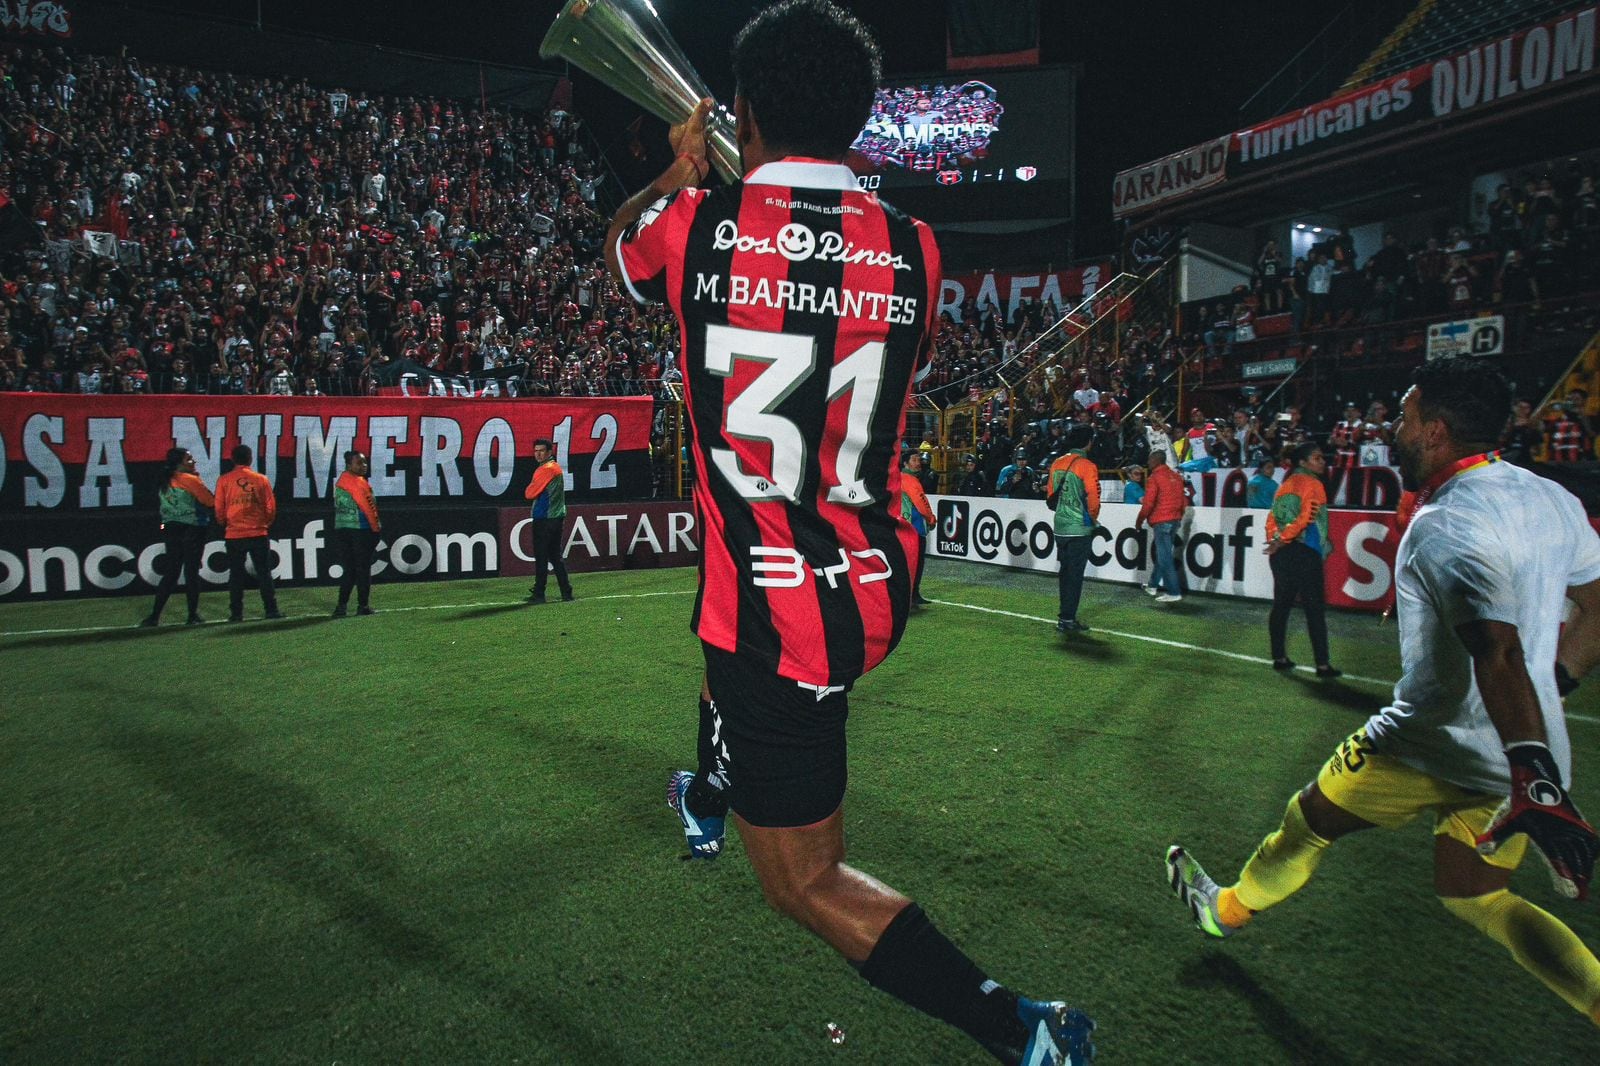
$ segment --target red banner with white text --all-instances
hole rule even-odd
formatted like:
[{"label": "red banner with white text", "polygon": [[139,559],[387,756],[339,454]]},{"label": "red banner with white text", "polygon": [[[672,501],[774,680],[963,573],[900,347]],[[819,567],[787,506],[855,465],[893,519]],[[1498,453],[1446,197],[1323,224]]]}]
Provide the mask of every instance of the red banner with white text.
[{"label": "red banner with white text", "polygon": [[603,503],[652,495],[650,449],[653,403],[648,397],[491,400],[486,399],[181,396],[123,397],[0,393],[0,515],[9,518],[62,510],[155,510],[166,451],[179,446],[193,453],[201,479],[211,486],[230,464],[231,449],[241,443],[253,449],[255,464],[272,482],[280,504],[329,498],[348,449],[364,450],[371,459],[370,482],[379,501],[490,503],[518,502],[535,466],[530,452],[535,438],[552,439],[573,498]]},{"label": "red banner with white text", "polygon": [[1393,134],[1526,99],[1530,94],[1552,91],[1600,74],[1600,7],[1588,4],[1532,26],[1525,26],[1243,129],[1118,173],[1113,184],[1113,212],[1117,218],[1139,214],[1220,182],[1237,180],[1282,164],[1355,145],[1381,135]]},{"label": "red banner with white text", "polygon": [[937,312],[949,312],[956,322],[963,321],[963,305],[968,298],[973,299],[981,313],[986,304],[992,304],[1010,323],[1021,304],[1036,301],[1047,303],[1053,301],[1059,313],[1066,313],[1093,294],[1113,276],[1110,260],[1104,262],[1081,265],[1054,272],[990,272],[955,275],[943,277]]}]

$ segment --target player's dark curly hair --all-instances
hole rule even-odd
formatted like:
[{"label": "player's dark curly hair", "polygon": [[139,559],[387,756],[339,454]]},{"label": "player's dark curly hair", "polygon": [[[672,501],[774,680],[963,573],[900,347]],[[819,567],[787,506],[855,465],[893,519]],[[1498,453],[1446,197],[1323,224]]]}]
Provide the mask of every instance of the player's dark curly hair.
[{"label": "player's dark curly hair", "polygon": [[1495,446],[1507,420],[1511,402],[1511,390],[1504,376],[1494,364],[1482,358],[1456,357],[1427,361],[1412,376],[1417,389],[1417,404],[1422,417],[1428,420],[1439,419],[1445,422],[1455,442],[1464,445]]},{"label": "player's dark curly hair", "polygon": [[733,43],[732,61],[738,94],[745,99],[768,146],[788,153],[823,158],[842,158],[861,131],[870,113],[875,90],[881,76],[881,52],[867,28],[857,19],[827,0],[784,0],[758,13],[740,32]]}]

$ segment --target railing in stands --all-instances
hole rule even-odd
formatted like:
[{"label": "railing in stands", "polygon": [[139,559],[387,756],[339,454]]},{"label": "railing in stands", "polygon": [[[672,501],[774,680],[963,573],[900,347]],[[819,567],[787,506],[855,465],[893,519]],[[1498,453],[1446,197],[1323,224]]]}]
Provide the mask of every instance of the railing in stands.
[{"label": "railing in stands", "polygon": [[1342,93],[1371,81],[1376,70],[1396,52],[1426,18],[1438,0],[1420,0],[1412,10],[1344,81],[1338,89]]},{"label": "railing in stands", "polygon": [[1237,109],[1236,125],[1245,127],[1331,95],[1349,71],[1355,68],[1397,23],[1405,9],[1413,5],[1416,0],[1353,0],[1332,17],[1314,37],[1296,52]]},{"label": "railing in stands", "polygon": [[[1103,371],[1122,358],[1129,335],[1162,337],[1175,318],[1177,263],[1175,256],[1143,275],[1120,272],[1002,365],[942,384],[913,398],[912,418],[908,418],[908,439],[915,421],[920,421],[926,435],[936,438],[931,467],[945,485],[954,473],[961,455],[970,451],[988,423],[1003,420],[1008,434],[1016,434],[1020,422],[1036,420],[1041,402],[1051,418],[1070,408],[1075,371],[1093,368]],[[1167,388],[1181,367],[1173,366],[1134,409],[1142,407]]]},{"label": "railing in stands", "polygon": [[[1533,411],[1535,418],[1542,417],[1551,410],[1551,405],[1574,389],[1582,388],[1589,398],[1583,414],[1593,419],[1600,410],[1600,330],[1597,330],[1578,354],[1562,373],[1558,375]],[[1593,445],[1600,450],[1600,440]]]}]

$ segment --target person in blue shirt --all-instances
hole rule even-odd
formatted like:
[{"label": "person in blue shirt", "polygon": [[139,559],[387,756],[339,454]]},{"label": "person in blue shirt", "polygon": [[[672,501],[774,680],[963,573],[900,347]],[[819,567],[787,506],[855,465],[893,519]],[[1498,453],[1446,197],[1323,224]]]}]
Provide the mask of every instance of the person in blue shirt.
[{"label": "person in blue shirt", "polygon": [[1272,475],[1277,463],[1270,459],[1265,459],[1258,464],[1255,474],[1251,477],[1247,485],[1248,495],[1248,507],[1256,509],[1270,510],[1280,483]]},{"label": "person in blue shirt", "polygon": [[1142,503],[1145,493],[1144,485],[1146,470],[1144,466],[1136,465],[1130,465],[1124,468],[1124,482],[1122,498],[1122,502],[1128,504],[1138,504]]},{"label": "person in blue shirt", "polygon": [[1025,499],[1036,498],[1033,485],[1034,473],[1029,464],[1027,452],[1019,448],[1015,455],[1014,462],[1001,470],[996,482],[995,495],[1001,498],[1014,498]]}]

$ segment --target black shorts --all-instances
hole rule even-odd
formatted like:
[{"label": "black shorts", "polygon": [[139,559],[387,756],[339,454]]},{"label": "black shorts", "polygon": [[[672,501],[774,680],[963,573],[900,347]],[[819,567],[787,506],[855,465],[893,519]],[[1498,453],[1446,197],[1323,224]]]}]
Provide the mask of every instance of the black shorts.
[{"label": "black shorts", "polygon": [[729,806],[742,818],[754,826],[777,828],[812,825],[829,817],[841,805],[847,781],[845,728],[848,711],[849,685],[819,694],[815,687],[779,676],[757,660],[736,655],[703,643],[707,682],[716,708],[720,767],[726,777]]}]

